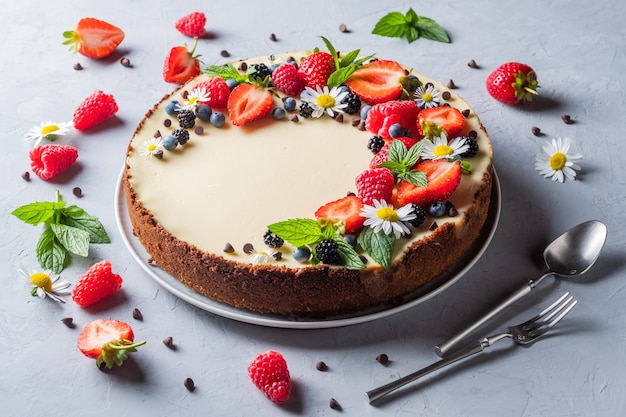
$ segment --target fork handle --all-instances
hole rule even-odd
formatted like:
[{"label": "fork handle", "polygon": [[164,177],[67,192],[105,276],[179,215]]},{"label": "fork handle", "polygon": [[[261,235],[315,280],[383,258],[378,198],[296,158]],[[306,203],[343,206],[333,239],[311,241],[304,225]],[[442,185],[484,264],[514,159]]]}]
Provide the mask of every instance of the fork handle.
[{"label": "fork handle", "polygon": [[430,365],[410,374],[384,385],[366,392],[369,403],[374,402],[379,399],[403,386],[445,366],[483,351],[485,347],[491,345],[487,339],[482,339],[484,340],[477,341],[454,353]]}]

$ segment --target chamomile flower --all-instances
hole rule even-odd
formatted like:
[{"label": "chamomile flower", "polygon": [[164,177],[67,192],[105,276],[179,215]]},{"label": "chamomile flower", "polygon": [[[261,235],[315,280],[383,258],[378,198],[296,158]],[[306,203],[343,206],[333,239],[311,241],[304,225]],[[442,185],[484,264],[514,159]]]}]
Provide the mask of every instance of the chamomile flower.
[{"label": "chamomile flower", "polygon": [[141,156],[152,158],[154,156],[160,151],[162,151],[163,147],[163,141],[161,137],[153,137],[143,142],[143,148],[141,152]]},{"label": "chamomile flower", "polygon": [[417,217],[410,203],[398,209],[395,208],[390,204],[383,200],[372,200],[373,205],[365,205],[361,210],[360,215],[366,218],[364,225],[372,228],[375,234],[382,230],[387,235],[394,233],[396,239],[400,238],[403,234],[409,234],[410,230],[405,223]]},{"label": "chamomile flower", "polygon": [[346,108],[348,104],[342,102],[348,94],[348,90],[332,87],[330,90],[327,85],[322,88],[318,86],[315,91],[309,87],[305,88],[301,95],[301,100],[309,104],[313,109],[312,117],[317,118],[321,117],[326,112],[329,116],[334,117],[335,113],[342,112],[344,108]]},{"label": "chamomile flower", "polygon": [[279,65],[282,63],[282,59],[272,54],[268,58],[264,63],[268,68],[272,66],[273,65]]},{"label": "chamomile flower", "polygon": [[439,91],[431,84],[429,83],[424,86],[421,86],[417,88],[414,94],[416,103],[421,109],[438,107],[440,103]]},{"label": "chamomile flower", "polygon": [[33,296],[37,295],[41,298],[45,298],[47,296],[58,302],[65,303],[65,301],[58,296],[64,294],[69,294],[69,291],[65,291],[72,285],[67,281],[59,281],[60,276],[48,270],[43,272],[37,271],[28,272],[24,266],[19,266],[17,270],[21,275],[30,280],[33,285],[31,292]]},{"label": "chamomile flower", "polygon": [[280,259],[280,254],[279,252],[267,250],[268,251],[259,251],[253,250],[250,254],[252,258],[252,264],[257,265],[266,264],[270,264],[276,260]]},{"label": "chamomile flower", "polygon": [[469,146],[466,142],[465,138],[461,137],[458,137],[449,142],[445,133],[441,133],[438,137],[434,137],[432,140],[424,139],[424,148],[421,155],[422,159],[445,159],[452,160],[469,150]]},{"label": "chamomile flower", "polygon": [[208,91],[203,87],[195,88],[189,92],[185,101],[184,104],[179,104],[175,107],[178,111],[183,110],[192,110],[196,108],[200,103],[208,101],[210,99],[210,95]]},{"label": "chamomile flower", "polygon": [[62,136],[68,133],[73,126],[72,122],[57,123],[49,121],[36,126],[32,127],[29,132],[25,135],[24,139],[28,141],[35,141],[34,146],[38,146],[43,139],[54,141],[57,136]]},{"label": "chamomile flower", "polygon": [[563,183],[565,179],[575,180],[576,174],[576,170],[580,170],[581,166],[576,163],[582,160],[582,155],[578,154],[568,154],[571,144],[569,139],[559,137],[546,144],[542,147],[543,153],[536,155],[536,160],[535,167],[538,172],[546,178],[550,178],[554,181],[558,181]]}]

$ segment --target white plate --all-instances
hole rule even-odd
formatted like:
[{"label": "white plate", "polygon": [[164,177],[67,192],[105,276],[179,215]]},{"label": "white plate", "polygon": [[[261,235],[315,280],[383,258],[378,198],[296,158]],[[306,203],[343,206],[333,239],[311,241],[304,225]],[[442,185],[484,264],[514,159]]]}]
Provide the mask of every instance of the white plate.
[{"label": "white plate", "polygon": [[162,269],[148,264],[147,260],[150,256],[132,232],[132,225],[129,219],[122,185],[123,170],[118,180],[114,201],[116,220],[123,239],[131,254],[148,275],[171,293],[197,307],[218,315],[243,322],[271,327],[298,329],[314,329],[338,327],[356,324],[374,320],[392,315],[420,304],[448,288],[468,272],[485,251],[493,237],[499,220],[501,208],[501,193],[499,179],[494,170],[491,200],[487,218],[479,237],[465,256],[434,281],[422,287],[399,303],[348,315],[332,316],[325,319],[312,319],[300,318],[297,322],[290,317],[258,313],[230,306],[207,297],[187,287]]}]

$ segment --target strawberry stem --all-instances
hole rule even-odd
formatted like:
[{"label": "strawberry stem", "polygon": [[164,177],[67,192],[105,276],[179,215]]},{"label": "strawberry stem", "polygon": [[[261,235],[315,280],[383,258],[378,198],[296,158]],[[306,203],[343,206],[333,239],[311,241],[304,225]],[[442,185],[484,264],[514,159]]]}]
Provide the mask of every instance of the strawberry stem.
[{"label": "strawberry stem", "polygon": [[[128,350],[133,349],[139,346],[146,344],[146,341],[140,341],[142,342],[138,342],[129,344],[118,344],[110,343],[107,347],[116,350]],[[126,342],[130,342],[128,341],[123,341]]]}]

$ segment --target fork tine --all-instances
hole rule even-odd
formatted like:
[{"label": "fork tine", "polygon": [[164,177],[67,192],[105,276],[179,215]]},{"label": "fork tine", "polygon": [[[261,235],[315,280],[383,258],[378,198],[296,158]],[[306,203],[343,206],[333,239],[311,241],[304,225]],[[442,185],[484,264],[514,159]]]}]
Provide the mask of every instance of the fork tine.
[{"label": "fork tine", "polygon": [[527,321],[517,326],[526,328],[544,317],[549,313],[566,298],[568,297],[570,293],[566,292],[557,300],[552,304],[546,308],[541,312]]},{"label": "fork tine", "polygon": [[538,336],[542,335],[552,328],[570,312],[574,307],[577,303],[573,296],[569,296],[566,300],[553,311],[549,314],[538,324],[531,328],[527,329],[533,336]]}]

